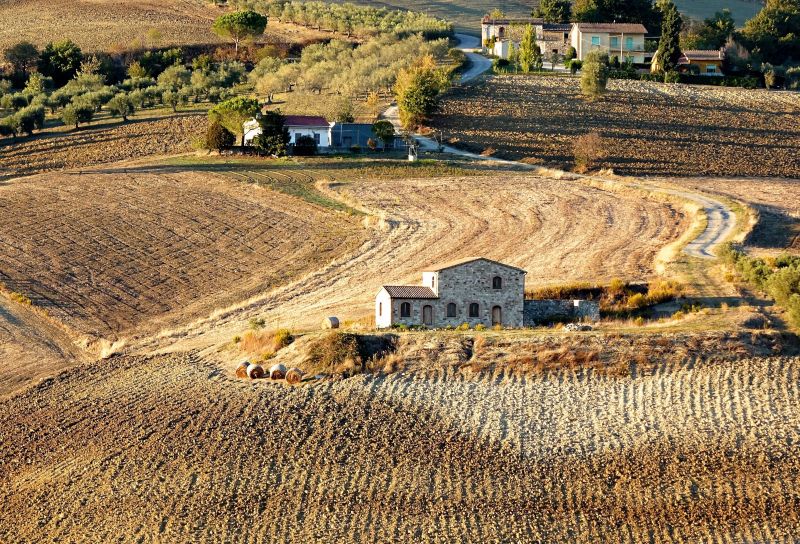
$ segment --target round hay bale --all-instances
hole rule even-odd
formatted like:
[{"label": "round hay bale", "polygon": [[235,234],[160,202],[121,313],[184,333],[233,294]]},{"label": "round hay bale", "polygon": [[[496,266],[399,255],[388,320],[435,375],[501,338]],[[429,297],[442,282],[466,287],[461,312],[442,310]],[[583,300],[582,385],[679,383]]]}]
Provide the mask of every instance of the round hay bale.
[{"label": "round hay bale", "polygon": [[297,368],[293,368],[287,372],[286,377],[286,381],[290,384],[296,384],[302,381],[303,377],[303,371]]},{"label": "round hay bale", "polygon": [[278,380],[286,378],[286,367],[282,364],[276,364],[269,368],[269,377],[274,380]]},{"label": "round hay bale", "polygon": [[340,320],[336,317],[332,316],[324,319],[323,322],[323,328],[328,329],[338,329],[340,326]]},{"label": "round hay bale", "polygon": [[265,374],[262,366],[254,364],[250,364],[247,368],[247,376],[252,379],[259,379],[263,378]]},{"label": "round hay bale", "polygon": [[248,373],[247,371],[250,364],[248,361],[244,361],[237,367],[236,372],[236,377],[239,378],[246,378],[248,377]]}]

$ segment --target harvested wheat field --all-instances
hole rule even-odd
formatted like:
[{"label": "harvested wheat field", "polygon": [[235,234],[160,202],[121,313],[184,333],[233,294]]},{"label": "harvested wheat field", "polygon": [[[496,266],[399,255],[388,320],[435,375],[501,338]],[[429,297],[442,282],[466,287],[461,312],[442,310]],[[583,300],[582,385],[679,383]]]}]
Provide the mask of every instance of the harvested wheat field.
[{"label": "harvested wheat field", "polygon": [[0,187],[0,280],[8,290],[26,294],[35,305],[79,333],[111,339],[131,333],[140,334],[210,313],[215,309],[282,285],[346,253],[351,253],[363,242],[362,230],[357,220],[276,192],[235,182],[208,172],[174,171],[151,172],[133,167],[68,173],[46,174],[12,181]]},{"label": "harvested wheat field", "polygon": [[602,135],[607,156],[600,165],[624,174],[676,176],[713,175],[717,176],[800,177],[800,125],[796,122],[800,109],[800,96],[796,93],[773,93],[769,91],[618,80],[609,81],[607,95],[597,102],[586,102],[580,96],[579,79],[565,77],[495,76],[481,83],[454,90],[442,105],[432,124],[453,142],[478,152],[495,150],[497,156],[565,167],[574,167],[572,143],[576,137],[596,130]]},{"label": "harvested wheat field", "polygon": [[192,142],[200,135],[207,125],[207,115],[197,112],[165,116],[139,114],[126,123],[110,120],[73,130],[65,128],[40,133],[33,137],[21,139],[16,143],[0,147],[0,180],[12,177],[68,168],[79,168],[160,154],[171,154],[187,152],[192,149]]},{"label": "harvested wheat field", "polygon": [[780,251],[800,252],[800,179],[760,179],[744,178],[734,179],[700,178],[698,179],[671,179],[670,182],[703,191],[721,194],[745,203],[752,207],[758,214],[758,221],[745,241],[748,250],[757,252],[768,251]]},{"label": "harvested wheat field", "polygon": [[4,506],[0,530],[1,541],[272,542],[790,542],[800,531],[800,480],[798,358],[758,358],[713,362],[690,360],[617,376],[579,369],[515,376],[498,367],[467,378],[456,367],[432,367],[427,371],[369,375],[296,387],[234,381],[212,364],[187,354],[148,358],[113,358],[100,364],[73,369],[25,393],[0,402],[0,501]]},{"label": "harvested wheat field", "polygon": [[[51,41],[71,39],[86,51],[122,51],[127,48],[219,44],[225,43],[211,31],[212,22],[225,11],[204,0],[52,0],[48,2],[37,0],[4,0],[0,5],[0,49],[23,40],[31,41],[41,47]],[[325,34],[271,20],[264,35],[259,41],[265,43],[292,43],[324,38]]]},{"label": "harvested wheat field", "polygon": [[669,205],[642,199],[639,193],[613,193],[572,181],[543,178],[509,171],[498,171],[490,175],[459,177],[449,176],[426,179],[350,179],[347,172],[320,168],[312,173],[324,181],[317,184],[323,193],[352,204],[371,214],[363,221],[370,227],[367,241],[355,251],[344,255],[301,279],[189,328],[177,329],[157,341],[178,350],[227,342],[254,316],[295,329],[317,326],[322,318],[332,314],[348,320],[370,316],[375,295],[383,284],[419,283],[423,268],[451,259],[478,255],[501,260],[528,270],[527,282],[535,284],[582,280],[600,281],[618,277],[640,278],[652,274],[655,256],[663,246],[678,238],[688,226],[688,217]]}]

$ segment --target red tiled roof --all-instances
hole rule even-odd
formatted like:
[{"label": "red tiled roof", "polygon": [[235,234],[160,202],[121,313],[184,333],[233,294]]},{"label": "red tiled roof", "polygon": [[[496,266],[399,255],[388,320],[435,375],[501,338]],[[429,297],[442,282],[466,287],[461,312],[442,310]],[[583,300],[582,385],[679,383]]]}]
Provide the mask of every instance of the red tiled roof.
[{"label": "red tiled roof", "polygon": [[645,34],[648,32],[642,24],[634,23],[576,23],[578,29],[582,32],[618,33]]},{"label": "red tiled roof", "polygon": [[437,296],[430,288],[421,286],[382,286],[392,298],[411,299],[437,299]]},{"label": "red tiled roof", "polygon": [[320,116],[311,116],[289,115],[285,117],[285,125],[288,127],[328,127],[329,125],[328,121],[324,118]]},{"label": "red tiled roof", "polygon": [[468,257],[438,264],[427,268],[423,271],[430,272],[437,272],[479,260],[483,260],[525,273],[528,273],[523,269],[510,265],[494,260],[482,257]]}]

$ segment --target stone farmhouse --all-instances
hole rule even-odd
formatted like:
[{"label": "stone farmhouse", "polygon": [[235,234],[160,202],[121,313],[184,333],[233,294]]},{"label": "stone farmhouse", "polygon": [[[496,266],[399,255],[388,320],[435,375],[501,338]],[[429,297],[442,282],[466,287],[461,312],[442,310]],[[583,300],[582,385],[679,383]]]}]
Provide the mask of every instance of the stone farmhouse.
[{"label": "stone farmhouse", "polygon": [[525,29],[528,25],[533,26],[536,36],[536,42],[542,53],[547,57],[552,53],[564,54],[569,44],[570,24],[545,23],[541,18],[492,18],[487,16],[482,19],[482,43],[486,51],[501,58],[508,58],[511,44],[518,49]]},{"label": "stone farmhouse", "polygon": [[454,327],[466,323],[473,327],[480,324],[487,327],[498,325],[508,329],[532,326],[538,323],[581,320],[596,321],[601,317],[598,302],[582,300],[526,300],[524,291],[526,270],[486,258],[474,257],[437,265],[422,272],[422,285],[387,285],[382,287],[375,298],[375,319],[377,328],[387,328],[400,325],[435,328]]},{"label": "stone farmhouse", "polygon": [[463,323],[473,325],[523,327],[524,285],[526,271],[519,268],[485,258],[468,258],[432,267],[422,273],[422,285],[384,286],[377,295],[375,303],[376,326],[380,329],[398,325],[435,327],[457,326]]},{"label": "stone farmhouse", "polygon": [[645,43],[646,28],[642,24],[626,23],[573,23],[570,33],[570,44],[576,49],[577,59],[582,61],[590,51],[597,50],[605,52],[610,56],[617,56],[621,62],[629,61],[635,64],[649,64],[652,60],[653,52],[646,52]]}]

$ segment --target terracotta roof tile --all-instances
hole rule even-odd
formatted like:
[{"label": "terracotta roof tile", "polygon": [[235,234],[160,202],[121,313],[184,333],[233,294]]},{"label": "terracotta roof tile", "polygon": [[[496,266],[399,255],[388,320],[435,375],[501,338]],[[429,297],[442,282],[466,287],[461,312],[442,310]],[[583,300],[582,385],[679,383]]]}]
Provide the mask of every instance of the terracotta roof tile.
[{"label": "terracotta roof tile", "polygon": [[288,127],[300,127],[304,126],[313,127],[328,127],[329,125],[328,121],[324,118],[320,116],[287,115],[289,116],[285,116],[285,125]]},{"label": "terracotta roof tile", "polygon": [[724,50],[686,50],[682,52],[682,56],[690,60],[722,60],[724,57]]},{"label": "terracotta roof tile", "polygon": [[382,286],[392,298],[411,299],[437,299],[437,296],[430,288],[421,286]]}]

